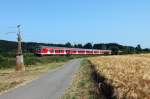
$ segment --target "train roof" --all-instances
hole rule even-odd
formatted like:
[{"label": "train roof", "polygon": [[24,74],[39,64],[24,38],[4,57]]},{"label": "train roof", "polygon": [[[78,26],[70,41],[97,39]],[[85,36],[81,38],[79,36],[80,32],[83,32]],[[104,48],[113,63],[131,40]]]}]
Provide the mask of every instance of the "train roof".
[{"label": "train roof", "polygon": [[[63,47],[50,46],[45,46],[41,45],[37,47],[44,48],[48,47],[51,48],[58,48],[71,49],[84,50],[82,49],[86,50],[90,50],[93,51],[91,50],[97,51],[102,49],[89,49],[79,48],[75,48]],[[112,51],[110,50],[101,50],[104,51]]]}]

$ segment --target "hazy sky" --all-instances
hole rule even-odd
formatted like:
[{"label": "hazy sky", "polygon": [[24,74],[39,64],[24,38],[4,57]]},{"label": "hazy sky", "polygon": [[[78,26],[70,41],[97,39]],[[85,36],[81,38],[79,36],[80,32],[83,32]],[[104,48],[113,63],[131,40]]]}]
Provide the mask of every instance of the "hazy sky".
[{"label": "hazy sky", "polygon": [[121,44],[137,46],[135,45],[140,44],[144,47],[150,47],[150,0],[0,0],[0,39],[11,40],[16,40],[15,34],[11,34],[7,35],[4,33],[9,32],[17,31],[14,27],[18,24],[22,24],[23,40],[26,41],[42,42],[57,43],[64,43],[68,41],[78,43],[92,42],[97,43],[101,43],[116,42]]}]

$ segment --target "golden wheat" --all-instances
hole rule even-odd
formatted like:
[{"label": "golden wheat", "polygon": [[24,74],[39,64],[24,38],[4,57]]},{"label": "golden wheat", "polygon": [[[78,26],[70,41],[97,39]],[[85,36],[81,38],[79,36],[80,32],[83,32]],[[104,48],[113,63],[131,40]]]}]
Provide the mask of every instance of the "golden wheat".
[{"label": "golden wheat", "polygon": [[147,54],[144,54],[140,55],[135,55],[117,56],[111,56],[103,57],[89,58],[93,65],[94,64],[96,69],[98,73],[104,76],[108,79],[108,82],[112,84],[114,87],[118,94],[118,98],[121,99],[126,97],[128,99],[150,99],[150,54],[146,55]]}]

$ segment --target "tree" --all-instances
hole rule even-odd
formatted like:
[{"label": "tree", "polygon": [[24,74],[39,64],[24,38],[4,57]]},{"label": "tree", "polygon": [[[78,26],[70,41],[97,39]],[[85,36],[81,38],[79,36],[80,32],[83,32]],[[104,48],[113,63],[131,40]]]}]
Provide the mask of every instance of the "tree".
[{"label": "tree", "polygon": [[112,50],[112,54],[116,55],[116,53],[117,55],[119,51],[120,51],[118,46],[114,45],[110,45],[112,46],[109,46],[109,50]]},{"label": "tree", "polygon": [[136,48],[136,52],[138,53],[142,52],[142,49],[139,43]]},{"label": "tree", "polygon": [[84,46],[84,48],[88,49],[92,49],[93,48],[91,43],[86,43]]},{"label": "tree", "polygon": [[77,44],[73,44],[75,45],[72,47],[77,48]]},{"label": "tree", "polygon": [[68,41],[65,45],[65,47],[72,47],[71,43],[69,42]]},{"label": "tree", "polygon": [[96,49],[102,49],[101,44],[94,44],[93,48]]},{"label": "tree", "polygon": [[105,44],[102,44],[102,50],[106,50],[107,49]]},{"label": "tree", "polygon": [[144,51],[142,52],[146,53],[150,53],[150,49],[148,48],[146,48],[142,50]]},{"label": "tree", "polygon": [[83,48],[83,45],[82,44],[78,44],[77,47],[78,48]]}]

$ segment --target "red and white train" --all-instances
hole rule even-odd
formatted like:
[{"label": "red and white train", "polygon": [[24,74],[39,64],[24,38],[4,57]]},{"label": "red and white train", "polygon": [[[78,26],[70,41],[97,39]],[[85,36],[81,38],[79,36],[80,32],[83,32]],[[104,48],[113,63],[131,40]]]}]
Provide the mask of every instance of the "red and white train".
[{"label": "red and white train", "polygon": [[35,54],[40,55],[92,55],[105,54],[109,54],[107,55],[111,54],[111,50],[104,50],[90,49],[75,48],[60,47],[45,46],[39,46],[41,47],[37,47],[34,51]]}]

